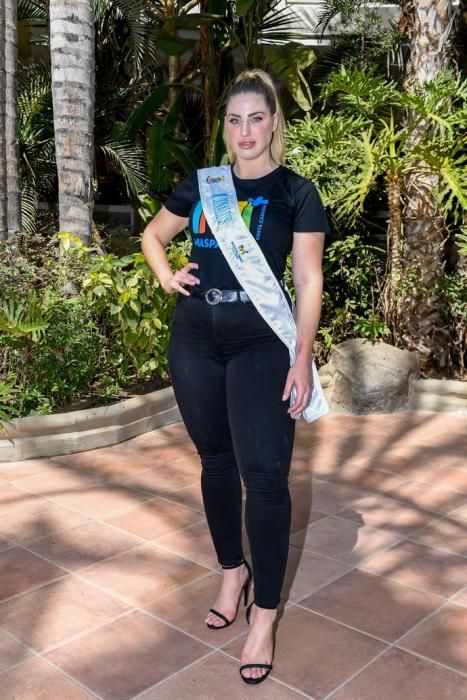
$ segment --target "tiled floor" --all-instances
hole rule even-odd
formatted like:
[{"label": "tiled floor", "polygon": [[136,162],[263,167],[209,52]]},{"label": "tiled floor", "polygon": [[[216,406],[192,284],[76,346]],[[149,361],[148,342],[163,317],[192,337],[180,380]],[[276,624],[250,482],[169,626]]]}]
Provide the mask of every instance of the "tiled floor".
[{"label": "tiled floor", "polygon": [[284,601],[277,625],[274,670],[266,682],[255,688],[244,685],[238,674],[238,660],[247,631],[242,611],[234,625],[219,632],[208,630],[203,621],[221,581],[201,503],[198,457],[181,424],[175,424],[115,446],[61,457],[0,464],[0,700],[67,700],[91,698],[110,700],[241,700],[245,698],[339,700],[456,700],[467,696],[467,416],[420,412],[362,417],[331,415],[311,425],[299,423],[290,480],[293,514],[289,562],[283,590]]}]

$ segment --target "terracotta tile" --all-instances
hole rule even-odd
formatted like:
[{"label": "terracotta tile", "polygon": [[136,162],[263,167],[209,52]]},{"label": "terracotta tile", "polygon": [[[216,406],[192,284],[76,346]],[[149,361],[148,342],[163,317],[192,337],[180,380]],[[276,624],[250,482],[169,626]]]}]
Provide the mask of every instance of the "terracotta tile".
[{"label": "terracotta tile", "polygon": [[44,499],[39,499],[30,504],[2,512],[0,520],[0,532],[7,537],[20,543],[24,543],[89,522],[89,518],[81,514],[59,506]]},{"label": "terracotta tile", "polygon": [[51,460],[45,459],[29,459],[27,460],[3,463],[0,463],[0,474],[1,478],[7,481],[12,481],[36,474],[37,474],[46,469],[51,464]]},{"label": "terracotta tile", "polygon": [[52,496],[50,500],[63,506],[68,507],[89,516],[99,518],[128,508],[150,499],[151,494],[114,484],[103,484],[101,485],[91,486],[83,490]]},{"label": "terracotta tile", "polygon": [[120,443],[114,447],[120,450],[125,451],[129,450],[154,449],[168,445],[172,445],[176,444],[181,446],[188,451],[192,451],[195,449],[185,429],[182,430],[169,432],[167,431],[161,432],[161,430],[151,431],[135,437],[130,440]]},{"label": "terracotta tile", "polygon": [[[29,657],[31,657],[31,653],[26,649],[15,641],[0,633],[0,672],[4,671],[12,666],[16,665],[24,661]],[[1,675],[0,677],[0,688],[1,686]]]},{"label": "terracotta tile", "polygon": [[56,463],[53,463],[40,473],[20,479],[15,481],[15,485],[19,487],[46,497],[63,493],[85,489],[94,483],[101,481],[103,479],[98,475],[92,475],[84,474],[79,471]]},{"label": "terracotta tile", "polygon": [[154,467],[179,461],[196,455],[196,451],[193,444],[189,440],[166,441],[155,441],[149,440],[141,441],[130,450],[119,450],[122,454],[127,452],[133,456],[144,460],[148,466]]},{"label": "terracotta tile", "polygon": [[203,516],[199,513],[161,498],[156,498],[130,509],[123,511],[104,520],[108,523],[148,540],[152,540],[182,529],[202,520]]},{"label": "terracotta tile", "polygon": [[[140,700],[173,700],[177,698],[186,698],[190,700],[217,700],[222,697],[227,698],[226,689],[228,693],[228,700],[245,700],[247,687],[239,677],[239,663],[220,653],[214,653],[204,660],[192,666],[140,696]],[[267,682],[256,687],[254,691],[255,700],[300,700],[303,696],[286,687],[275,682],[270,675]]]},{"label": "terracotta tile", "polygon": [[93,587],[71,576],[15,598],[0,605],[0,627],[17,639],[39,652],[52,645],[58,644],[70,636],[84,632],[90,628],[124,612],[129,607]]},{"label": "terracotta tile", "polygon": [[143,456],[135,454],[133,451],[123,451],[113,447],[107,447],[98,449],[66,455],[51,458],[56,462],[67,467],[71,467],[80,472],[81,474],[103,478],[111,478],[125,476],[148,468],[152,466],[152,462],[147,460]]},{"label": "terracotta tile", "polygon": [[308,496],[308,501],[309,505],[312,510],[327,514],[335,514],[343,508],[353,503],[356,499],[361,498],[367,492],[348,486],[314,478],[311,483],[304,479],[290,488],[292,498],[299,490],[302,500]]},{"label": "terracotta tile", "polygon": [[391,648],[383,654],[370,665],[335,693],[330,696],[331,700],[375,700],[375,691],[377,697],[386,700],[401,700],[401,698],[410,698],[410,700],[457,700],[467,695],[467,678],[397,648]]},{"label": "terracotta tile", "polygon": [[322,586],[337,578],[347,572],[350,568],[348,564],[344,564],[296,547],[290,547],[286,573],[282,593],[282,597],[295,602],[303,598]]},{"label": "terracotta tile", "polygon": [[[182,469],[195,475],[199,482],[201,474],[201,464],[200,459],[197,453],[196,454],[185,456],[183,458],[176,460],[170,460],[169,466]],[[169,463],[165,462],[163,463],[166,465]]]},{"label": "terracotta tile", "polygon": [[71,571],[75,571],[117,554],[141,544],[141,540],[102,523],[90,522],[88,524],[30,543],[27,548],[38,554]]},{"label": "terracotta tile", "polygon": [[465,502],[465,496],[457,492],[439,485],[434,477],[433,483],[424,483],[416,481],[409,481],[387,492],[386,495],[397,499],[409,505],[441,513],[446,513],[464,504]]},{"label": "terracotta tile", "polygon": [[191,485],[177,491],[173,493],[167,494],[164,498],[173,502],[175,502],[198,511],[204,514],[204,507],[202,497],[200,482],[199,479]]},{"label": "terracotta tile", "polygon": [[454,554],[407,540],[402,542],[362,563],[359,568],[382,575],[404,584],[442,596],[450,596],[464,586],[467,579],[467,560]]},{"label": "terracotta tile", "polygon": [[130,449],[141,444],[154,444],[189,440],[189,438],[185,427],[183,423],[180,422],[171,424],[158,429],[146,432],[118,444],[117,446],[119,450]]},{"label": "terracotta tile", "polygon": [[398,646],[415,652],[446,665],[467,675],[467,609],[455,604],[448,604],[438,611],[414,630],[406,635],[398,642]]},{"label": "terracotta tile", "polygon": [[320,478],[352,485],[368,492],[379,492],[384,493],[390,489],[400,485],[408,480],[405,475],[399,475],[370,468],[357,464],[343,464],[340,470],[329,474],[323,474]]},{"label": "terracotta tile", "polygon": [[417,591],[384,578],[359,571],[353,570],[335,580],[301,601],[301,605],[387,641],[392,642],[439,606],[442,600],[430,594]]},{"label": "terracotta tile", "polygon": [[17,487],[16,485],[8,483],[0,488],[0,511],[2,512],[11,509],[24,506],[38,501],[38,496],[23,489]]},{"label": "terracotta tile", "polygon": [[1,688],[3,700],[95,700],[95,696],[83,689],[52,666],[41,659],[36,658],[8,671],[1,675]]},{"label": "terracotta tile", "polygon": [[131,698],[209,652],[209,647],[168,626],[141,612],[135,611],[49,653],[46,657],[68,674],[105,699],[114,700],[126,700]]},{"label": "terracotta tile", "polygon": [[[274,677],[317,699],[323,698],[335,687],[342,682],[385,648],[383,643],[301,608],[290,606],[279,621],[277,631],[273,673]],[[224,647],[225,651],[239,658],[245,640],[244,636]]]},{"label": "terracotta tile", "polygon": [[64,570],[51,564],[19,547],[16,547],[0,554],[0,601],[23,592],[46,582],[67,575]]},{"label": "terracotta tile", "polygon": [[450,517],[451,517],[462,520],[467,522],[467,504],[463,506],[450,512]]},{"label": "terracotta tile", "polygon": [[461,591],[453,597],[453,602],[460,605],[467,606],[467,586],[465,589]]},{"label": "terracotta tile", "polygon": [[[467,466],[466,470],[446,467],[442,467],[434,472],[433,476],[437,484],[441,487],[445,487],[464,494],[467,498]],[[466,458],[466,465],[467,463],[467,456]]]},{"label": "terracotta tile", "polygon": [[355,522],[331,516],[328,516],[312,523],[304,530],[292,534],[290,540],[291,544],[345,562],[356,563],[380,550],[393,544],[400,537],[395,533],[374,528]]},{"label": "terracotta tile", "polygon": [[438,517],[435,513],[418,508],[382,494],[371,494],[355,500],[350,508],[346,508],[338,512],[338,516],[357,522],[362,522],[366,525],[392,531],[401,535],[407,535],[434,521]]},{"label": "terracotta tile", "polygon": [[164,496],[176,492],[185,487],[193,484],[199,482],[199,477],[189,471],[185,471],[179,468],[170,466],[159,466],[140,472],[137,474],[120,480],[119,483],[151,493],[154,496]]},{"label": "terracotta tile", "polygon": [[155,545],[148,544],[136,548],[95,565],[80,574],[89,581],[107,589],[118,596],[122,596],[137,603],[147,602],[169,591],[173,590],[206,573],[208,569],[159,548]]},{"label": "terracotta tile", "polygon": [[419,476],[423,476],[428,471],[434,471],[441,467],[460,468],[465,462],[465,455],[452,450],[448,445],[444,446],[440,445],[436,447],[431,446],[427,447],[421,447],[418,445],[409,445],[402,447],[397,447],[397,449],[390,448],[372,465],[389,472],[404,474],[410,478],[415,479]]},{"label": "terracotta tile", "polygon": [[217,568],[219,565],[208,526],[204,519],[197,524],[166,536],[158,538],[157,544],[164,548],[181,555],[204,566],[211,568]]},{"label": "terracotta tile", "polygon": [[410,538],[411,539],[421,543],[449,551],[467,557],[467,522],[454,518],[451,514],[443,518],[434,520],[433,523],[413,534]]},{"label": "terracotta tile", "polygon": [[310,510],[311,502],[310,495],[299,487],[301,482],[289,488],[292,502],[292,510],[291,531],[292,533],[305,528],[308,524],[326,516],[327,514],[314,509]]},{"label": "terracotta tile", "polygon": [[[209,610],[214,603],[221,585],[222,578],[220,574],[214,572],[208,576],[198,579],[183,587],[164,595],[149,603],[144,605],[145,609],[165,621],[200,639],[213,646],[221,646],[248,629],[245,619],[245,610],[242,599],[239,605],[237,617],[233,624],[224,629],[214,630],[209,629],[204,621]],[[250,588],[250,602],[252,599],[252,592]]]},{"label": "terracotta tile", "polygon": [[14,547],[14,543],[5,538],[1,536],[0,537],[0,552],[10,549]]}]

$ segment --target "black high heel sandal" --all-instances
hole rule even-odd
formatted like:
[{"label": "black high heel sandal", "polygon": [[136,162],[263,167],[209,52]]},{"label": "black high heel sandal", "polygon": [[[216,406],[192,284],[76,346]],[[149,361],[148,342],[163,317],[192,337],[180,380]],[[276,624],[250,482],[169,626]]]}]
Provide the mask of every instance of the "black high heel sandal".
[{"label": "black high heel sandal", "polygon": [[[239,670],[241,676],[243,681],[248,684],[258,684],[264,681],[268,676],[273,668],[273,664],[255,663],[249,663],[241,666]],[[242,671],[251,668],[262,668],[267,669],[266,673],[262,676],[258,678],[248,678],[243,675]],[[246,614],[246,620],[249,625],[250,623],[251,610],[254,602],[254,601],[247,607]]]},{"label": "black high heel sandal", "polygon": [[[252,571],[250,566],[246,560],[244,560],[237,566],[242,566],[243,564],[246,566],[248,573],[248,578],[242,588],[243,595],[244,599],[244,606],[248,605],[248,596],[249,588],[252,578]],[[226,623],[223,625],[215,625],[210,623],[206,623],[208,628],[213,629],[223,629],[227,627],[233,623],[237,617],[237,613],[234,618],[230,620],[225,616],[223,614],[212,608],[208,611],[214,613],[218,617],[222,619]],[[237,612],[241,596],[241,593],[239,600],[237,604]],[[238,568],[236,567],[230,567],[233,568]]]}]

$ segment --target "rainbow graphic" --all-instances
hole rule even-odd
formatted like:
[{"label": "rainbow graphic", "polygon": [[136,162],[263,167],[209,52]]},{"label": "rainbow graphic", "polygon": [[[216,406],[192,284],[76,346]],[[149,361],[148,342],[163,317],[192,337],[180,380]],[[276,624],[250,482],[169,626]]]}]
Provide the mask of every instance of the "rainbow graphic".
[{"label": "rainbow graphic", "polygon": [[[238,201],[239,209],[243,220],[248,229],[250,230],[253,211],[255,206],[263,205],[265,210],[269,200],[264,200],[261,196],[255,199],[251,198],[245,201]],[[193,234],[206,234],[206,219],[202,207],[201,201],[198,202],[193,212],[192,219]]]}]

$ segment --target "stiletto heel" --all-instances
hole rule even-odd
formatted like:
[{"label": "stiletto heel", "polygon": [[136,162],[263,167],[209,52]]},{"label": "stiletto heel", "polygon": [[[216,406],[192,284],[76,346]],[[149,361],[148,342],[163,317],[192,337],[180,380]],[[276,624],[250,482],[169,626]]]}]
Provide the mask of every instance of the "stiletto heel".
[{"label": "stiletto heel", "polygon": [[[248,603],[248,599],[249,589],[252,578],[252,571],[250,566],[246,560],[243,560],[239,566],[244,564],[246,568],[248,573],[248,577],[245,583],[242,587],[238,603],[237,604],[237,611],[234,618],[230,620],[224,615],[216,610],[212,608],[208,611],[211,612],[224,621],[226,623],[223,625],[214,625],[210,623],[206,623],[209,629],[223,629],[231,624],[235,621],[242,592],[243,592],[244,605],[246,606]],[[231,568],[237,568],[236,566]]]},{"label": "stiletto heel", "polygon": [[[258,684],[265,680],[270,673],[273,667],[273,664],[255,663],[249,663],[241,666],[239,669],[240,674],[244,682],[248,684]],[[248,678],[243,675],[242,671],[251,668],[262,668],[266,669],[266,673],[262,676],[258,678]],[[246,610],[246,620],[249,625],[250,623],[251,612],[254,601],[252,601],[248,606]]]}]

